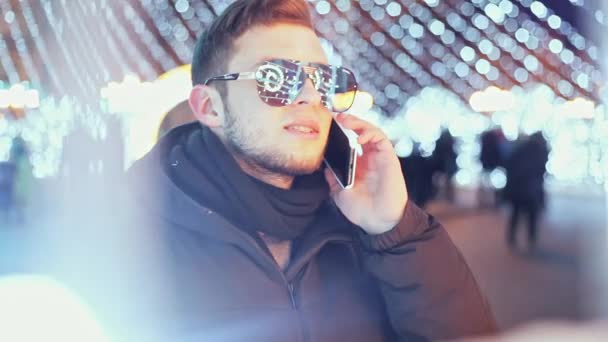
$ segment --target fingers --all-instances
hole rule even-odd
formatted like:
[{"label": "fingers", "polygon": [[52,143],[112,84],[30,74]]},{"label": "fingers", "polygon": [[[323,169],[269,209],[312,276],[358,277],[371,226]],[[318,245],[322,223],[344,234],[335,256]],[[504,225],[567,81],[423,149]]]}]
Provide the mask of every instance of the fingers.
[{"label": "fingers", "polygon": [[361,133],[358,138],[357,141],[360,145],[365,145],[369,143],[373,143],[374,144],[379,142],[386,138],[382,132],[378,129],[370,129]]},{"label": "fingers", "polygon": [[363,146],[369,144],[378,145],[378,149],[392,148],[392,145],[382,130],[368,122],[351,115],[340,114],[337,118],[338,122],[345,128],[352,130],[359,135],[357,142]]},{"label": "fingers", "polygon": [[345,128],[351,129],[359,134],[362,131],[373,128],[377,128],[368,122],[356,117],[352,115],[341,113],[336,118],[339,123]]}]

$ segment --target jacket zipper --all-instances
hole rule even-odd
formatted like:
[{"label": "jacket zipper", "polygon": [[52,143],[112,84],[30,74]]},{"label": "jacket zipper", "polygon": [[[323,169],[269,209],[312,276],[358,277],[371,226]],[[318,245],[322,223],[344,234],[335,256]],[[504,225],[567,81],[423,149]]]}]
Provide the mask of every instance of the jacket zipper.
[{"label": "jacket zipper", "polygon": [[292,282],[287,282],[287,287],[290,295],[290,299],[292,307],[296,313],[298,317],[300,328],[301,333],[302,341],[306,342],[310,341],[309,331],[307,331],[302,314],[299,310],[299,305],[296,290],[297,283],[299,282],[305,270],[303,269],[294,277]]},{"label": "jacket zipper", "polygon": [[296,310],[298,309],[295,293],[294,286],[292,283],[288,283],[288,289],[290,297],[291,303],[293,309]]},{"label": "jacket zipper", "polygon": [[[309,338],[302,320],[301,314],[298,310],[298,305],[295,291],[295,287],[293,283],[288,281],[285,276],[283,272],[280,268],[276,263],[271,255],[269,255],[270,259],[273,260],[276,269],[287,286],[290,302],[292,309],[296,311],[299,321],[299,326],[301,334],[301,340],[308,342]],[[267,255],[266,251],[265,251],[259,246],[255,240],[251,241],[257,250],[263,255]],[[300,273],[294,279],[294,281],[298,281]]]},{"label": "jacket zipper", "polygon": [[[294,286],[293,282],[289,282],[286,278],[283,272],[278,265],[274,261],[275,268],[279,273],[287,286],[288,292],[290,299],[290,303],[292,307],[297,313],[299,319],[301,335],[303,341],[308,342],[310,339],[309,333],[306,330],[301,314],[298,309],[298,304]],[[262,249],[254,239],[249,240],[255,247],[261,255],[267,255],[274,262],[272,255],[268,255],[265,250]],[[300,269],[298,273],[294,278],[294,281],[299,281],[300,277],[304,271],[303,269]]]}]

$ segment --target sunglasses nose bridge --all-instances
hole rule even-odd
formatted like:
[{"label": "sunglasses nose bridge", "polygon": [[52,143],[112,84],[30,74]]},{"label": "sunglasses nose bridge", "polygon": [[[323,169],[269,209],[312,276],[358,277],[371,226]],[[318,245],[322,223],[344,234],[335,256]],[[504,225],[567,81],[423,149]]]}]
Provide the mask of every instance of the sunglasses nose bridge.
[{"label": "sunglasses nose bridge", "polygon": [[318,84],[317,84],[319,81],[316,72],[317,72],[317,68],[316,67],[308,66],[302,66],[301,80],[304,82],[308,79],[312,82],[316,89],[317,87],[318,89]]},{"label": "sunglasses nose bridge", "polygon": [[301,87],[300,88],[297,97],[295,101],[297,103],[321,103],[322,95],[317,88],[313,80],[309,77],[305,77]]},{"label": "sunglasses nose bridge", "polygon": [[299,87],[296,98],[294,102],[297,103],[322,103],[322,94],[320,93],[314,71],[316,68],[303,65],[299,77]]}]

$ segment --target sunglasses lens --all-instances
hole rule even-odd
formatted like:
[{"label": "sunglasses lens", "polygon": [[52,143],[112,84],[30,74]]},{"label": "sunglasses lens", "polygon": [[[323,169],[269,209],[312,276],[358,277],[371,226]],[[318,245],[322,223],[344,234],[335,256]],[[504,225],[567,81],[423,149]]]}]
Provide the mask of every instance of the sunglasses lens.
[{"label": "sunglasses lens", "polygon": [[[303,67],[294,61],[276,59],[266,62],[259,67],[256,73],[256,77],[259,97],[268,105],[277,107],[289,105],[294,102],[302,89],[307,77]],[[330,110],[336,112],[343,112],[349,109],[354,101],[357,89],[357,83],[353,73],[345,68],[319,64],[309,64],[315,69],[310,75],[317,90],[321,95],[323,104]]]},{"label": "sunglasses lens", "polygon": [[272,60],[266,62],[260,66],[256,72],[256,78],[259,97],[266,103],[271,106],[279,107],[288,105],[294,102],[303,86],[305,78],[301,68],[298,64],[285,60]]},{"label": "sunglasses lens", "polygon": [[352,105],[354,101],[357,89],[357,83],[353,73],[348,69],[340,67],[330,67],[332,69],[332,77],[330,82],[328,83],[329,87],[326,92],[326,106],[334,112],[343,112],[349,109]]}]

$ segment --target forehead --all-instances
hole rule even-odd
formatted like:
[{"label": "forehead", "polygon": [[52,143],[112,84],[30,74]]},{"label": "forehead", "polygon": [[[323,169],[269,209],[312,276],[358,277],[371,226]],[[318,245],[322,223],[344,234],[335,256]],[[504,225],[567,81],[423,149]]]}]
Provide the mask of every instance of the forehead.
[{"label": "forehead", "polygon": [[305,62],[327,63],[327,57],[315,32],[309,28],[295,24],[277,24],[270,26],[258,26],[251,28],[235,41],[233,54],[228,66],[230,71],[244,71],[243,68],[249,68],[254,66],[261,61],[274,58],[297,60]]}]

